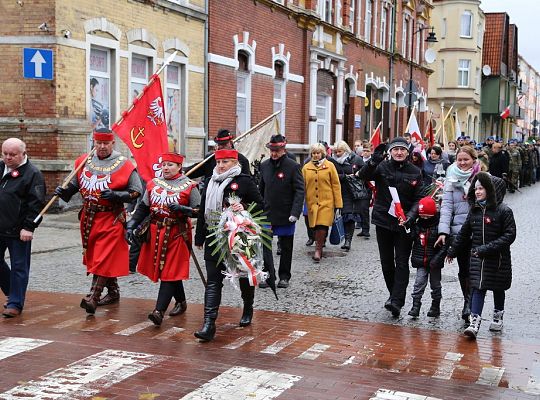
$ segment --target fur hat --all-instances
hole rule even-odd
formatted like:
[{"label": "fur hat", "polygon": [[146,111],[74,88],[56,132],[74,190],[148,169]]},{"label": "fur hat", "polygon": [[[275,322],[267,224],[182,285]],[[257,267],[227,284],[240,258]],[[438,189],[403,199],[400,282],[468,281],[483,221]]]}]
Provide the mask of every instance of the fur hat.
[{"label": "fur hat", "polygon": [[215,158],[216,160],[223,159],[238,159],[238,151],[233,149],[220,149],[215,152]]}]

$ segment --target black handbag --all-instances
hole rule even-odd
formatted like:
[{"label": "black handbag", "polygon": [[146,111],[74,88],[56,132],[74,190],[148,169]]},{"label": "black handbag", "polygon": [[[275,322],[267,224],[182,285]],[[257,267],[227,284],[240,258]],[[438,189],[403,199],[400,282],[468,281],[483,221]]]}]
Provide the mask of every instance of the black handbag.
[{"label": "black handbag", "polygon": [[371,199],[371,190],[367,187],[363,181],[355,177],[356,176],[345,175],[345,180],[352,194],[354,200],[367,200]]}]

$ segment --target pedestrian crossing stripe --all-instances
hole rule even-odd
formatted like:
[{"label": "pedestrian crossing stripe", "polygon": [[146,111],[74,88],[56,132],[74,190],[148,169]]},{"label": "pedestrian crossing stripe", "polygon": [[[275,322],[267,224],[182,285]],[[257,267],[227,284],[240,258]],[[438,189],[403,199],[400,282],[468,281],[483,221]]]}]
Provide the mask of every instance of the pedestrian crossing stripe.
[{"label": "pedestrian crossing stripe", "polygon": [[8,337],[6,338],[0,339],[0,360],[40,347],[50,343],[52,342],[48,340],[33,339],[31,338],[13,337]]},{"label": "pedestrian crossing stripe", "polygon": [[39,378],[28,382],[0,394],[0,399],[5,400],[28,399],[43,400],[73,398],[81,398],[94,396],[105,389],[134,375],[168,358],[144,353],[139,353],[115,350],[106,350],[99,353],[92,355],[46,374]]},{"label": "pedestrian crossing stripe", "polygon": [[375,392],[375,397],[371,397],[370,400],[429,400],[441,400],[443,399],[423,395],[391,390],[387,389],[378,389],[376,393]]},{"label": "pedestrian crossing stripe", "polygon": [[286,390],[292,387],[295,382],[299,381],[303,377],[294,375],[258,369],[242,367],[233,367],[214,378],[193,392],[181,398],[181,400],[198,400],[249,399],[249,398],[270,400],[277,397]]}]

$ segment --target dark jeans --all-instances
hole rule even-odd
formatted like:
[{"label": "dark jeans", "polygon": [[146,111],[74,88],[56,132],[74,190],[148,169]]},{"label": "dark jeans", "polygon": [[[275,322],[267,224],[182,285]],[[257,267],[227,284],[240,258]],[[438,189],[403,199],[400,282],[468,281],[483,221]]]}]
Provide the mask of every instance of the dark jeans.
[{"label": "dark jeans", "polygon": [[[483,310],[485,298],[487,290],[473,289],[472,296],[471,314],[481,315]],[[505,290],[493,290],[494,304],[494,309],[498,311],[504,311],[505,295]]]},{"label": "dark jeans", "polygon": [[401,307],[405,304],[406,291],[409,280],[409,260],[412,248],[412,239],[410,235],[406,234],[404,230],[397,231],[392,231],[376,225],[377,240],[383,275],[387,288],[390,294],[390,298],[393,303]]},{"label": "dark jeans", "polygon": [[[0,236],[0,253],[2,256],[0,263],[0,287],[3,293],[9,297],[7,307],[22,310],[24,307],[26,291],[28,286],[31,254],[31,241],[23,242],[18,238],[4,237]],[[5,255],[7,249],[9,251],[11,270],[5,261]]]}]

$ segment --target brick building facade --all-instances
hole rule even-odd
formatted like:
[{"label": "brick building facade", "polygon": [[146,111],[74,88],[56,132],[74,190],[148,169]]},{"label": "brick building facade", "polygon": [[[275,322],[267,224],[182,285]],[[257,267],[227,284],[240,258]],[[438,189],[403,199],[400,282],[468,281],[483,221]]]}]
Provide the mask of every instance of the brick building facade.
[{"label": "brick building facade", "polygon": [[279,108],[285,109],[281,124],[293,151],[305,152],[311,143],[321,140],[331,143],[343,139],[352,145],[354,140],[367,138],[381,120],[385,139],[402,134],[407,122],[408,85],[412,65],[414,86],[411,99],[417,101],[420,127],[425,126],[428,76],[431,72],[423,57],[432,1],[348,0],[231,0],[226,2],[209,1],[209,133],[211,138],[221,126],[241,133]]},{"label": "brick building facade", "polygon": [[[75,158],[90,148],[90,133],[93,127],[111,126],[129,106],[132,100],[167,57],[175,51],[179,51],[172,63],[161,74],[166,115],[169,126],[170,146],[187,155],[188,159],[199,159],[203,156],[206,138],[205,91],[205,35],[207,16],[205,0],[108,0],[90,1],[44,0],[38,2],[18,1],[2,2],[3,23],[0,27],[0,47],[4,56],[0,61],[2,96],[0,100],[0,140],[10,137],[19,137],[27,143],[29,156],[44,171],[49,188],[54,187],[72,166]],[[52,49],[54,74],[52,80],[23,79],[23,48]],[[119,149],[126,150],[119,142]]]}]

